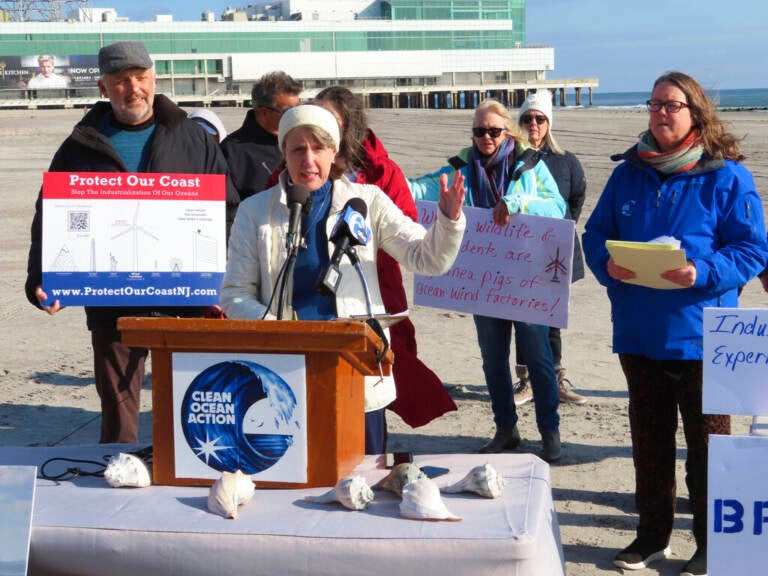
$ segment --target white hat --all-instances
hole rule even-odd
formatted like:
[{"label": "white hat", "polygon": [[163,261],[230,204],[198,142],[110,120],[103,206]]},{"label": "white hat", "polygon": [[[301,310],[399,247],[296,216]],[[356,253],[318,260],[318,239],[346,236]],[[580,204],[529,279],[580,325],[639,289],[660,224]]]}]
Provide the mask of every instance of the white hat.
[{"label": "white hat", "polygon": [[338,150],[340,145],[340,133],[337,119],[330,111],[323,107],[309,104],[304,104],[293,107],[285,111],[280,119],[278,133],[278,143],[281,150],[283,149],[284,140],[286,135],[293,129],[304,126],[314,126],[324,131],[330,136],[334,143],[336,149]]},{"label": "white hat", "polygon": [[198,122],[208,131],[212,133],[208,128],[209,125],[212,128],[218,133],[219,141],[226,139],[227,131],[223,124],[217,115],[209,109],[203,108],[193,110],[187,117]]},{"label": "white hat", "polygon": [[518,125],[522,116],[529,110],[534,110],[542,113],[547,119],[550,131],[552,128],[552,106],[553,94],[548,90],[544,89],[530,95],[529,95],[523,103],[518,113]]}]

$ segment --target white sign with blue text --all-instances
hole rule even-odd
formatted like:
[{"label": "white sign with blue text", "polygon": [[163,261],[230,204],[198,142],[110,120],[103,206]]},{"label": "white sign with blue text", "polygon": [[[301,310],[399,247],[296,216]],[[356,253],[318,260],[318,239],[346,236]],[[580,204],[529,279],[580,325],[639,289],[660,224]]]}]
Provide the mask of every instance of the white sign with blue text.
[{"label": "white sign with blue text", "polygon": [[703,413],[715,414],[768,415],[768,388],[765,384],[765,376],[768,365],[768,309],[705,308],[703,320]]},{"label": "white sign with blue text", "polygon": [[307,447],[306,362],[303,354],[200,353],[173,353],[172,358],[173,385],[175,473],[178,478],[197,478],[216,479],[225,471],[232,472],[239,470],[258,481],[307,483]]},{"label": "white sign with blue text", "polygon": [[709,576],[727,576],[766,573],[765,549],[768,538],[768,490],[765,480],[768,476],[768,437],[756,436],[725,436],[711,435],[709,443],[708,493],[708,572]]},{"label": "white sign with blue text", "polygon": [[[507,225],[499,226],[493,222],[491,209],[463,206],[467,223],[460,251],[451,269],[441,276],[414,276],[414,304],[563,328],[567,328],[574,236],[574,222],[566,219],[520,214],[512,215]],[[417,205],[420,223],[429,229],[436,219],[437,202],[419,201]]]}]

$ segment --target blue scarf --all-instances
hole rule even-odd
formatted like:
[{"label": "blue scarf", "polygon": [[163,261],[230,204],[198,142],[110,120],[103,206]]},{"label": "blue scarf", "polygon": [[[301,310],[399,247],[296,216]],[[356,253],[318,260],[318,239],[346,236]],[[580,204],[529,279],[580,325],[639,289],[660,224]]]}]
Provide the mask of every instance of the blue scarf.
[{"label": "blue scarf", "polygon": [[304,217],[302,223],[303,238],[305,247],[299,251],[294,271],[294,278],[292,306],[298,319],[303,320],[329,320],[337,317],[335,299],[325,297],[315,290],[315,285],[319,274],[331,260],[328,251],[328,240],[325,227],[326,220],[331,207],[332,189],[332,183],[329,179],[322,187],[310,193],[313,201],[309,215]]},{"label": "blue scarf", "polygon": [[468,160],[468,168],[469,188],[473,196],[473,206],[487,208],[494,207],[505,193],[509,183],[509,156],[514,153],[516,143],[514,139],[506,138],[492,156],[483,156],[473,144]]}]

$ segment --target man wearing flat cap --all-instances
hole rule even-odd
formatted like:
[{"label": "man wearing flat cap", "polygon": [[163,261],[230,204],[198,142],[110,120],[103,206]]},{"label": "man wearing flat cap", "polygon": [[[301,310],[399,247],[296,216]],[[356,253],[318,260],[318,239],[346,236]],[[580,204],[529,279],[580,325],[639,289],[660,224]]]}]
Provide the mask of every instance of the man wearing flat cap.
[{"label": "man wearing flat cap", "polygon": [[[49,172],[131,172],[227,174],[227,164],[217,144],[169,99],[155,93],[155,74],[153,62],[143,44],[132,41],[122,41],[100,48],[98,59],[101,77],[98,83],[101,94],[109,101],[98,101],[76,126],[57,151],[49,168]],[[102,416],[100,443],[136,443],[138,439],[139,398],[148,351],[143,348],[130,348],[121,344],[116,320],[122,316],[172,316],[195,317],[204,315],[203,308],[179,306],[159,308],[135,307],[86,307],[85,312],[92,339],[95,384],[101,400]],[[58,300],[49,305],[42,287],[42,190],[37,200],[31,230],[31,241],[25,290],[29,302],[52,315],[62,309]],[[227,175],[227,233],[239,200],[236,190]]]}]

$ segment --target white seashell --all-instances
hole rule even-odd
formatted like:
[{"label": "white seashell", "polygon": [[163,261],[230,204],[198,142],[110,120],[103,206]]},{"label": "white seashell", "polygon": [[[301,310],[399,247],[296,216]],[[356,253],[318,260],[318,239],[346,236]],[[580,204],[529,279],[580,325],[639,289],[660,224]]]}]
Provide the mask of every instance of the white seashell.
[{"label": "white seashell", "polygon": [[347,508],[353,510],[363,510],[374,498],[373,492],[362,476],[358,475],[343,477],[336,483],[335,487],[322,495],[314,496],[305,496],[305,500],[316,503],[325,503],[338,502]]},{"label": "white seashell", "polygon": [[464,518],[453,515],[447,508],[442,499],[438,486],[430,478],[421,478],[404,486],[402,493],[402,500],[399,506],[400,512],[406,518],[422,520],[440,520],[459,521]]},{"label": "white seashell", "polygon": [[403,491],[404,486],[418,479],[427,477],[415,463],[402,463],[393,467],[389,474],[373,486],[373,490],[387,490],[401,496]]},{"label": "white seashell", "polygon": [[111,458],[104,472],[105,479],[110,486],[115,487],[147,487],[151,485],[151,481],[149,471],[143,461],[135,455],[123,453],[119,453],[118,455]]},{"label": "white seashell", "polygon": [[255,486],[249,476],[238,470],[234,472],[222,472],[222,476],[211,486],[207,501],[207,506],[210,511],[214,513],[230,519],[236,519],[239,506],[247,503],[253,497],[255,490]]},{"label": "white seashell", "polygon": [[491,465],[486,463],[485,465],[473,467],[464,478],[449,486],[441,488],[441,491],[445,493],[470,492],[476,493],[487,498],[497,498],[502,495],[506,482],[503,477]]}]

